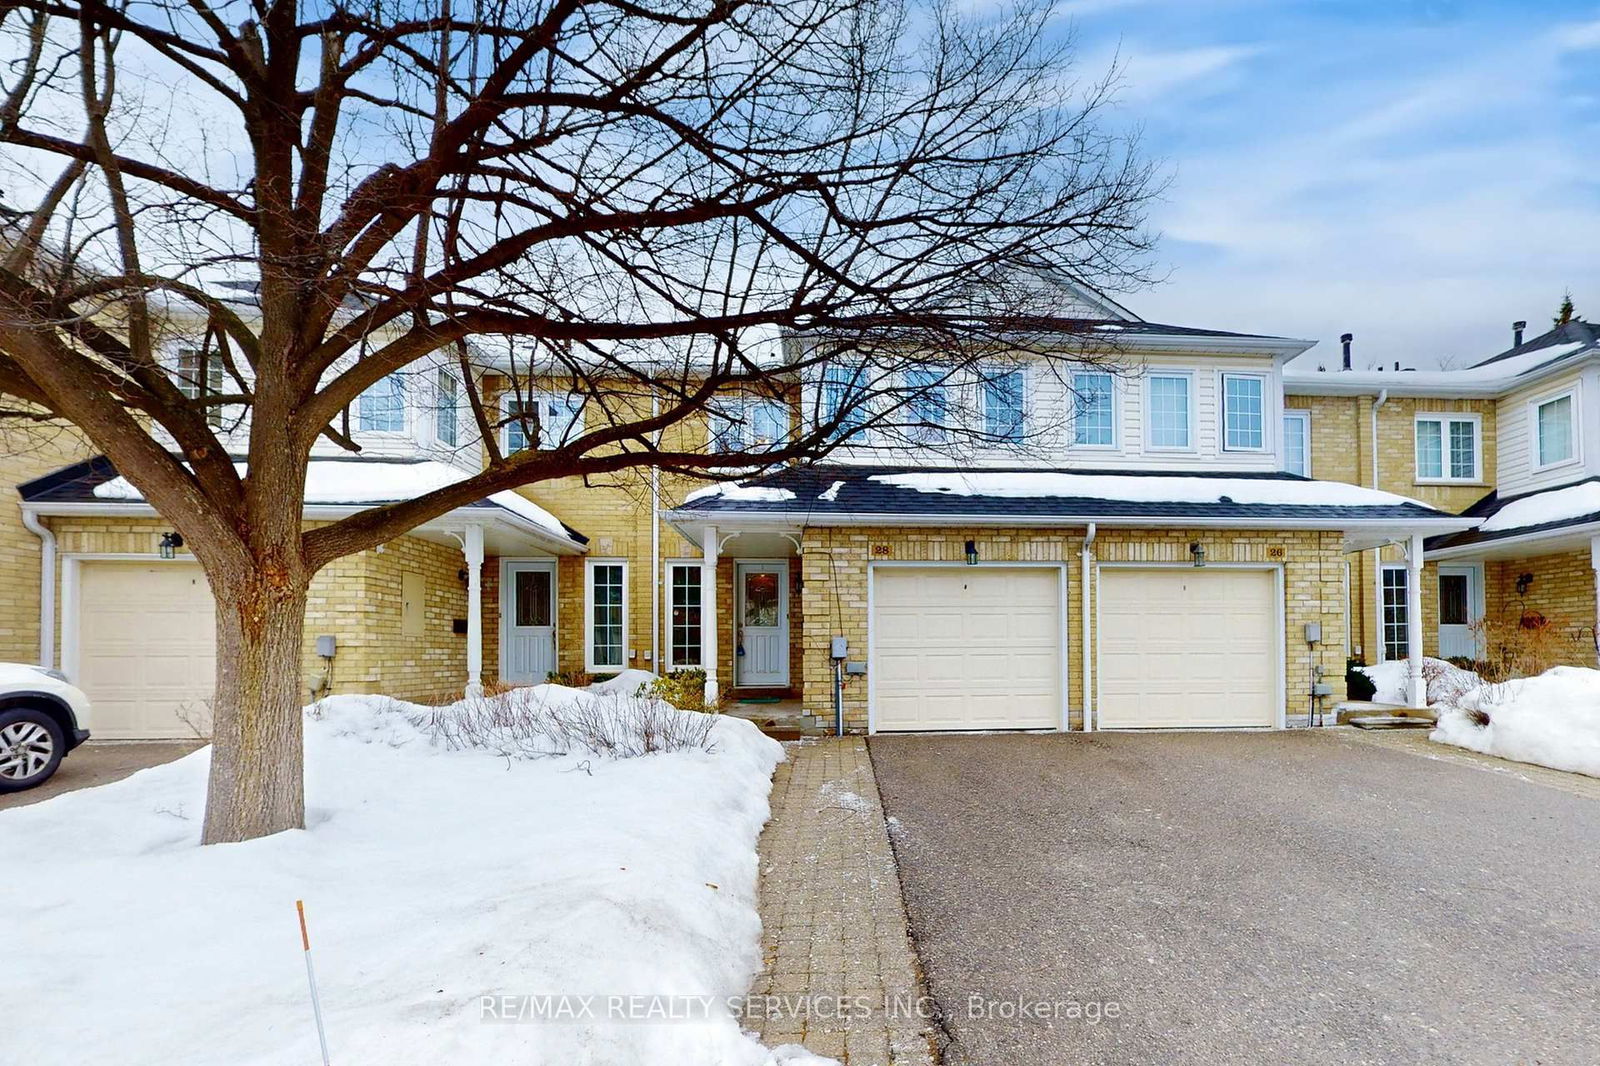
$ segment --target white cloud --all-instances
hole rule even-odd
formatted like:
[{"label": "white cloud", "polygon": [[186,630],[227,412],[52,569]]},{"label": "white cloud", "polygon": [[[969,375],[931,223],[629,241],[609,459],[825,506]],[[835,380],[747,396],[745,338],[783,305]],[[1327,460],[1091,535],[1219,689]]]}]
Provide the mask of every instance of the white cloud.
[{"label": "white cloud", "polygon": [[1253,46],[1214,46],[1186,50],[1158,51],[1122,50],[1120,57],[1122,78],[1118,98],[1123,104],[1148,103],[1168,94],[1178,88],[1209,77],[1213,77],[1261,53],[1263,49]]},{"label": "white cloud", "polygon": [[1592,21],[1568,24],[1557,28],[1552,37],[1555,46],[1562,51],[1584,51],[1600,48],[1600,18]]}]

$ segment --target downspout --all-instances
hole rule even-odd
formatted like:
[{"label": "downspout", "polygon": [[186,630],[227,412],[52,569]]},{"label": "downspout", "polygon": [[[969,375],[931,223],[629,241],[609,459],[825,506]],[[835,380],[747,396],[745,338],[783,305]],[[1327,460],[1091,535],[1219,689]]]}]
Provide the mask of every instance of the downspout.
[{"label": "downspout", "polygon": [[1080,557],[1081,563],[1081,609],[1083,709],[1082,731],[1088,732],[1093,730],[1093,717],[1092,652],[1090,637],[1090,623],[1091,617],[1090,594],[1092,581],[1093,547],[1097,532],[1096,523],[1090,522],[1087,526]]},{"label": "downspout", "polygon": [[1388,397],[1388,389],[1381,389],[1372,405],[1370,414],[1371,422],[1371,446],[1372,488],[1381,491],[1379,469],[1378,411],[1386,404]]},{"label": "downspout", "polygon": [[22,509],[22,520],[24,527],[37,536],[41,542],[40,577],[40,638],[39,665],[47,669],[54,668],[55,626],[55,578],[57,543],[53,532],[41,523],[37,515],[30,510]]},{"label": "downspout", "polygon": [[[650,471],[652,505],[651,510],[651,624],[650,647],[652,672],[664,676],[665,670],[661,654],[660,636],[661,622],[661,593],[663,577],[660,554],[661,509],[660,500],[660,468],[652,463]],[[652,392],[652,419],[660,416],[659,394]],[[655,437],[655,446],[659,452],[661,432],[658,428]]]}]

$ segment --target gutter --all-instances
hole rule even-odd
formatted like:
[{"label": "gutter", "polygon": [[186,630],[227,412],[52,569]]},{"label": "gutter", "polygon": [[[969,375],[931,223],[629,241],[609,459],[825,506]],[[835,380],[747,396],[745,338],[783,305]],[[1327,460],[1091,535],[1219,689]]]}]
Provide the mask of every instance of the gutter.
[{"label": "gutter", "polygon": [[1218,517],[1178,516],[1122,516],[1101,513],[1091,516],[1040,516],[909,513],[864,513],[825,515],[803,512],[699,512],[676,509],[665,513],[666,520],[681,531],[684,524],[709,523],[750,528],[792,529],[807,526],[974,526],[1010,528],[1079,528],[1093,521],[1117,527],[1140,528],[1274,529],[1323,531],[1337,529],[1399,529],[1428,528],[1440,534],[1475,528],[1482,520],[1476,517],[1451,516],[1404,518],[1271,518],[1240,516]]},{"label": "gutter", "polygon": [[1571,537],[1591,537],[1600,535],[1600,522],[1589,522],[1574,525],[1541,530],[1536,532],[1517,534],[1478,541],[1467,544],[1450,546],[1426,552],[1424,557],[1429,561],[1481,556],[1505,546],[1517,546],[1537,543],[1544,540]]},{"label": "gutter", "polygon": [[41,542],[40,573],[40,615],[39,619],[40,637],[39,665],[46,669],[54,668],[56,569],[57,543],[53,532],[39,521],[38,514],[24,507],[22,511],[22,520],[24,527],[37,536]]}]

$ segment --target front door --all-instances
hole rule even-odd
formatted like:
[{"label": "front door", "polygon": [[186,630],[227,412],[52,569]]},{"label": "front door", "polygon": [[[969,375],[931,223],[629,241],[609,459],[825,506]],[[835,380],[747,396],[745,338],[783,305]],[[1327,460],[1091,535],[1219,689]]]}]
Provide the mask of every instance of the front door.
[{"label": "front door", "polygon": [[740,687],[781,687],[789,684],[788,603],[788,562],[771,563],[736,563],[736,685]]},{"label": "front door", "polygon": [[544,683],[556,666],[555,645],[555,563],[551,561],[506,561],[502,572],[501,681],[508,683]]},{"label": "front door", "polygon": [[1438,631],[1439,653],[1442,658],[1462,658],[1475,659],[1480,656],[1477,637],[1471,625],[1482,617],[1480,572],[1477,566],[1440,566],[1438,573],[1439,588],[1438,603]]}]

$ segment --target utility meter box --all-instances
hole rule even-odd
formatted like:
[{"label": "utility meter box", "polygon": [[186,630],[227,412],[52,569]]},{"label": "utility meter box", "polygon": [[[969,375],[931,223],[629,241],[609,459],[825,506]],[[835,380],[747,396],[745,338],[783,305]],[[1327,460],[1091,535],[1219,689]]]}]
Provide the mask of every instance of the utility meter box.
[{"label": "utility meter box", "polygon": [[840,636],[831,637],[831,643],[830,658],[837,660],[841,660],[847,658],[848,652],[848,642],[846,637]]},{"label": "utility meter box", "polygon": [[1309,644],[1314,644],[1321,643],[1322,639],[1322,628],[1320,622],[1310,622],[1305,624],[1304,630],[1305,636],[1305,641]]},{"label": "utility meter box", "polygon": [[327,659],[334,658],[336,651],[336,639],[334,635],[321,635],[316,637],[315,644],[317,656]]}]

